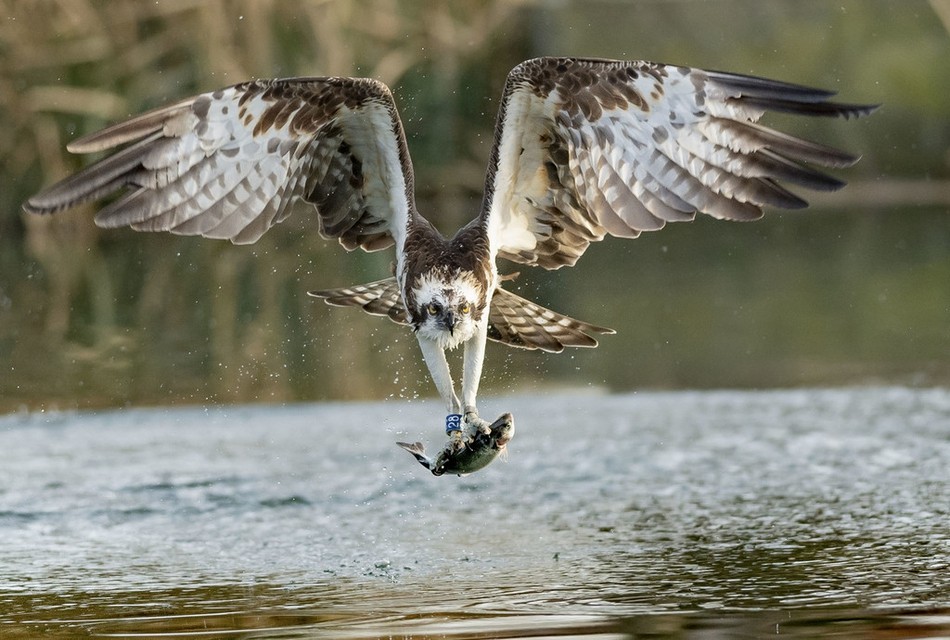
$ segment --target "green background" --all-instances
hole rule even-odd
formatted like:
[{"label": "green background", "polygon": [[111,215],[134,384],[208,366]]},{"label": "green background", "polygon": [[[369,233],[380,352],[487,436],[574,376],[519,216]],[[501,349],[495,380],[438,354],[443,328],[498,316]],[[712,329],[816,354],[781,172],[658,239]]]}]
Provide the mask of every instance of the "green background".
[{"label": "green background", "polygon": [[434,393],[411,334],[385,320],[327,307],[303,294],[308,289],[342,286],[387,276],[391,254],[350,254],[317,236],[313,219],[304,209],[249,248],[209,240],[94,228],[91,207],[53,217],[27,217],[18,207],[27,196],[89,161],[64,152],[68,140],[145,109],[252,77],[303,75],[367,75],[392,85],[410,139],[420,210],[448,234],[477,213],[499,93],[508,69],[534,55],[575,55],[654,60],[766,76],[839,91],[843,101],[883,103],[883,108],[863,121],[807,120],[769,116],[765,123],[864,155],[857,167],[837,173],[851,184],[842,192],[809,196],[814,206],[806,212],[773,214],[751,225],[703,220],[627,241],[612,239],[592,247],[576,269],[522,272],[517,291],[563,313],[619,330],[598,348],[548,356],[490,345],[482,392],[499,394],[589,386],[606,389],[813,386],[879,383],[938,385],[950,383],[950,36],[950,4],[946,0],[541,2],[299,1],[167,2],[61,0],[31,3],[0,2],[0,333],[0,411],[175,403],[250,402],[429,396]]}]

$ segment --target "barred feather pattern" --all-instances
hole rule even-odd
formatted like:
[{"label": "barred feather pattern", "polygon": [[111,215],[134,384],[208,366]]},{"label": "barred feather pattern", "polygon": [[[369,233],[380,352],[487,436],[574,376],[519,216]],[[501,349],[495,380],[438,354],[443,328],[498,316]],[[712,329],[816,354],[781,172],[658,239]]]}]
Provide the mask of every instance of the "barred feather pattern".
[{"label": "barred feather pattern", "polygon": [[[595,347],[599,344],[593,335],[614,334],[614,330],[587,323],[558,313],[525,299],[509,291],[499,288],[494,291],[490,304],[488,338],[511,347],[559,353],[566,347]],[[409,323],[399,292],[398,282],[393,277],[361,285],[336,289],[309,291],[308,295],[323,299],[328,305],[360,308],[369,314],[388,317],[396,323],[405,325]]]},{"label": "barred feather pattern", "polygon": [[399,285],[395,277],[385,279],[365,284],[335,289],[309,291],[307,295],[323,299],[328,305],[344,307],[357,307],[372,315],[386,316],[398,324],[409,324],[400,293]]},{"label": "barred feather pattern", "polygon": [[763,206],[790,209],[804,208],[808,203],[780,183],[786,183],[814,190],[835,190],[845,183],[810,166],[841,168],[857,162],[857,156],[773,130],[756,123],[767,110],[803,115],[853,117],[870,113],[875,106],[831,103],[831,92],[759,78],[646,62],[629,62],[542,57],[521,64],[509,73],[498,117],[481,215],[494,254],[518,262],[553,269],[574,264],[590,244],[610,235],[635,239],[641,232],[660,230],[667,222],[690,221],[700,212],[724,220],[753,220],[761,217]]},{"label": "barred feather pattern", "polygon": [[523,298],[509,291],[497,288],[493,296],[490,308],[490,322],[488,334],[489,339],[514,347],[557,353],[562,352],[565,347],[595,347],[599,344],[593,335],[615,334],[614,330],[587,323],[555,312]]},{"label": "barred feather pattern", "polygon": [[86,153],[123,148],[29,199],[23,208],[30,213],[52,213],[119,192],[120,197],[100,210],[96,216],[97,225],[226,239],[238,244],[252,243],[291,213],[299,200],[314,206],[322,235],[337,239],[347,249],[379,250],[402,240],[415,213],[412,168],[399,118],[389,88],[375,80],[350,78],[294,78],[248,82],[198,96],[140,115],[69,144],[71,152]]},{"label": "barred feather pattern", "polygon": [[[396,244],[396,278],[346,288],[310,292],[334,305],[353,306],[417,328],[411,318],[426,301],[412,299],[419,279],[429,274],[475,281],[483,294],[475,307],[478,318],[490,298],[488,338],[511,346],[557,352],[568,346],[596,346],[595,336],[614,332],[548,310],[498,287],[496,258],[554,269],[575,264],[591,243],[610,236],[630,238],[703,213],[724,220],[757,220],[765,207],[797,209],[808,203],[785,185],[815,190],[838,190],[844,182],[815,168],[844,168],[859,160],[855,155],[780,132],[757,123],[767,111],[850,118],[871,113],[875,106],[835,103],[830,92],[761,78],[654,63],[566,58],[539,58],[521,63],[508,74],[497,119],[480,214],[449,239],[415,211],[412,168],[402,126],[390,90],[378,80],[355,78],[296,78],[252,81],[200,95],[146,113],[75,141],[67,147],[76,153],[113,153],[29,199],[23,209],[43,215],[114,195],[120,196],[97,213],[98,225],[203,236],[250,244],[290,214],[298,201],[313,205],[320,232],[350,249],[378,250]],[[468,363],[480,372],[481,352]]]}]

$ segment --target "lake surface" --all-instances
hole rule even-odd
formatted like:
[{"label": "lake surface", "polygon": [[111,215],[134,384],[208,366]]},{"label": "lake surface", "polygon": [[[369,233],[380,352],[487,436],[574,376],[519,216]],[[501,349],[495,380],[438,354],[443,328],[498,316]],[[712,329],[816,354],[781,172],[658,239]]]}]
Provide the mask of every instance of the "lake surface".
[{"label": "lake surface", "polygon": [[547,392],[541,397],[483,398],[485,417],[513,411],[517,429],[508,458],[471,477],[433,477],[393,442],[418,438],[433,447],[441,443],[441,412],[434,402],[401,402],[124,410],[93,413],[16,414],[0,417],[0,638],[97,636],[203,638],[716,638],[749,637],[919,638],[950,637],[950,392],[941,389],[859,388],[762,392],[674,392],[608,396]]}]

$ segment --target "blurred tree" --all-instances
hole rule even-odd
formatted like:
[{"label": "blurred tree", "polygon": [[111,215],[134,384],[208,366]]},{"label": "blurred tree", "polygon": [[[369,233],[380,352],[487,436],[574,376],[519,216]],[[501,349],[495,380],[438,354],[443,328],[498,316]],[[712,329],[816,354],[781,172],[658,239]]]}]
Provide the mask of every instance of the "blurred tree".
[{"label": "blurred tree", "polygon": [[905,214],[770,217],[752,227],[698,223],[646,235],[635,243],[607,242],[594,247],[579,268],[555,275],[525,274],[518,284],[557,308],[623,330],[608,349],[556,357],[490,351],[487,388],[532,388],[544,372],[550,380],[591,380],[615,387],[795,384],[861,379],[861,371],[917,372],[950,379],[950,336],[944,328],[948,293],[927,289],[949,271],[945,225],[950,132],[948,0],[826,0],[594,1],[254,0],[107,0],[0,0],[0,220],[0,409],[30,405],[373,397],[431,392],[406,331],[376,318],[323,308],[302,295],[306,288],[343,285],[387,273],[390,255],[346,255],[315,235],[308,215],[293,216],[254,247],[235,248],[220,242],[99,230],[92,223],[92,209],[46,219],[19,214],[21,200],[86,161],[64,153],[66,141],[147,108],[252,77],[331,74],[375,76],[393,86],[411,143],[420,209],[447,233],[472,216],[479,203],[498,96],[507,70],[527,56],[564,54],[655,59],[764,75],[842,90],[844,100],[884,101],[886,108],[862,123],[779,121],[784,129],[865,153],[864,161],[846,174],[854,187],[816,202],[865,210],[876,202],[901,206]]}]

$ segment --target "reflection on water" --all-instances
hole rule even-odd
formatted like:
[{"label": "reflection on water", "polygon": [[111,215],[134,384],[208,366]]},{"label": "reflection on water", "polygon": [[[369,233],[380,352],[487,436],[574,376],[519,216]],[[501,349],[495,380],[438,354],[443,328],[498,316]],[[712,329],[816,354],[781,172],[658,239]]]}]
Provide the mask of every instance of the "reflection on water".
[{"label": "reflection on water", "polygon": [[[0,636],[28,637],[40,630],[51,637],[84,634],[102,637],[180,637],[203,638],[254,637],[359,639],[382,638],[437,638],[453,640],[496,638],[583,638],[587,640],[608,640],[632,638],[715,638],[760,637],[812,638],[823,636],[842,638],[912,638],[945,637],[950,628],[950,609],[867,610],[833,609],[771,611],[638,614],[583,612],[534,611],[509,608],[504,592],[489,594],[498,600],[468,605],[431,590],[409,593],[399,587],[376,585],[367,588],[346,590],[333,586],[290,591],[277,587],[247,588],[222,587],[151,593],[132,592],[84,599],[88,617],[62,618],[54,614],[77,604],[73,599],[34,600],[32,605],[51,609],[16,616],[27,623],[17,627],[0,627]],[[418,606],[433,596],[444,601],[445,605]]]},{"label": "reflection on water", "polygon": [[[555,310],[619,331],[595,350],[577,349],[557,355],[520,351],[489,344],[482,384],[486,391],[536,388],[539,384],[599,384],[618,391],[647,387],[674,388],[820,386],[886,381],[914,384],[946,384],[950,379],[950,332],[946,326],[950,300],[950,231],[946,212],[894,209],[845,214],[829,212],[769,217],[751,226],[707,220],[668,228],[630,243],[610,241],[593,245],[578,268],[549,273],[526,271],[508,287]],[[51,407],[195,404],[334,399],[373,399],[434,393],[416,343],[407,329],[351,309],[332,309],[303,293],[309,289],[345,286],[386,276],[391,254],[345,255],[299,229],[279,227],[252,247],[234,247],[202,240],[118,232],[100,256],[102,270],[94,276],[102,312],[77,299],[50,297],[35,263],[2,265],[24,248],[0,241],[0,296],[7,292],[13,302],[0,305],[0,362],[9,367],[0,378],[0,412],[26,407]],[[61,335],[49,329],[56,300],[68,310]]]},{"label": "reflection on water", "polygon": [[508,459],[468,478],[434,478],[392,444],[398,438],[437,439],[437,406],[421,403],[153,410],[9,416],[0,420],[0,637],[97,635],[112,636],[370,638],[683,637],[935,637],[950,634],[950,473],[950,392],[877,388],[761,393],[713,392],[497,399],[484,403],[485,414],[513,410],[519,427]]}]

